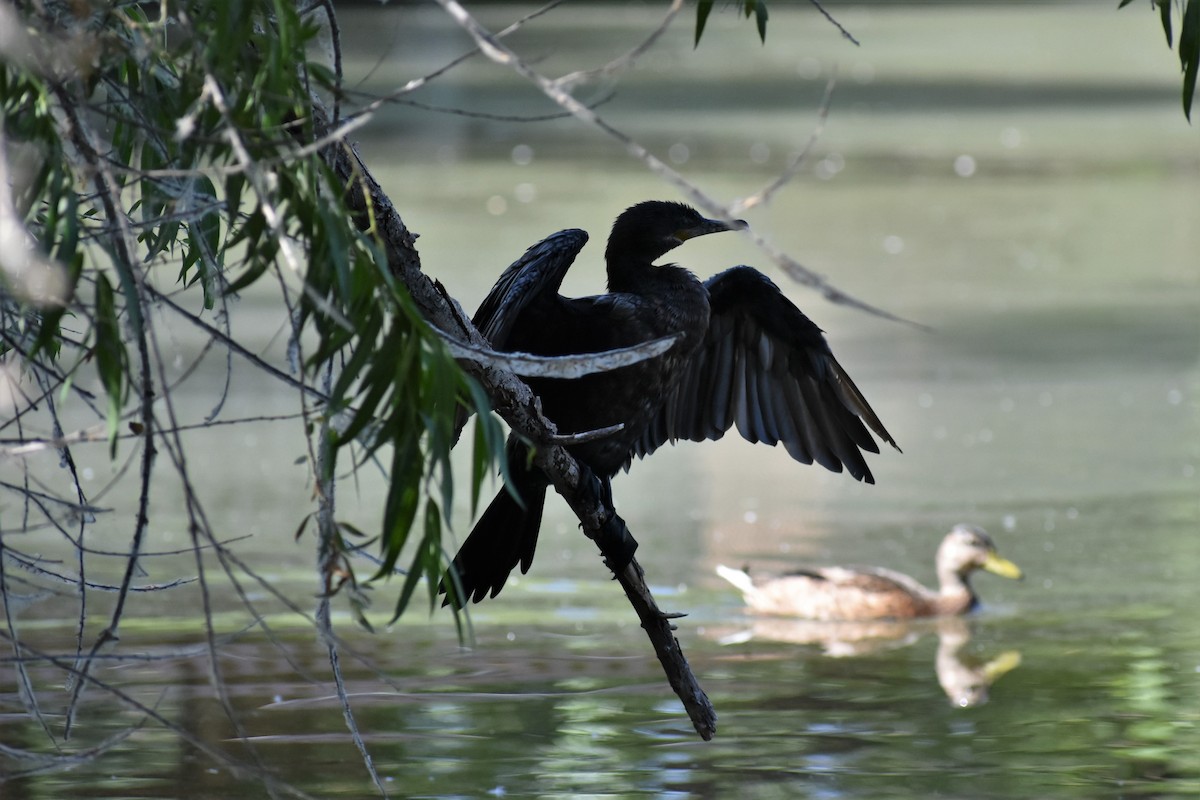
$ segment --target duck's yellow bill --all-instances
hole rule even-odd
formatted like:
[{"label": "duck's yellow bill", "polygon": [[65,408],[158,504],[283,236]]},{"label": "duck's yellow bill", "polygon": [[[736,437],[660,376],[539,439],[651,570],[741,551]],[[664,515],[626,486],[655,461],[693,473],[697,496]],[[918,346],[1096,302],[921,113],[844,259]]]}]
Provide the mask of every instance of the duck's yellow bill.
[{"label": "duck's yellow bill", "polygon": [[1021,579],[1023,574],[1020,568],[1012,562],[1002,557],[994,552],[990,552],[987,557],[983,565],[983,569],[1006,578],[1015,579]]}]

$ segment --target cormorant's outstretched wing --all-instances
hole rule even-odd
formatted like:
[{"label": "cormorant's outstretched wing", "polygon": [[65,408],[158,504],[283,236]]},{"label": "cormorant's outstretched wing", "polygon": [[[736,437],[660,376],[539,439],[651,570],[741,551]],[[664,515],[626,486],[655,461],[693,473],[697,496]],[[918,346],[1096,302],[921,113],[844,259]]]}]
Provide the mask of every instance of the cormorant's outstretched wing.
[{"label": "cormorant's outstretched wing", "polygon": [[578,229],[567,229],[556,233],[531,246],[524,255],[506,269],[479,307],[472,321],[475,326],[489,341],[494,349],[505,350],[512,328],[520,314],[531,302],[548,294],[556,295],[567,271],[588,239],[588,233]]},{"label": "cormorant's outstretched wing", "polygon": [[712,311],[706,337],[684,371],[683,378],[667,397],[630,455],[644,456],[665,443],[681,439],[697,441],[719,439],[736,423],[739,432],[750,442],[781,443],[793,458],[808,465],[815,461],[835,472],[846,468],[856,479],[875,482],[861,451],[880,452],[865,424],[895,448],[895,442],[833,355],[820,329],[792,304],[766,276],[749,267],[739,265],[706,281]]}]

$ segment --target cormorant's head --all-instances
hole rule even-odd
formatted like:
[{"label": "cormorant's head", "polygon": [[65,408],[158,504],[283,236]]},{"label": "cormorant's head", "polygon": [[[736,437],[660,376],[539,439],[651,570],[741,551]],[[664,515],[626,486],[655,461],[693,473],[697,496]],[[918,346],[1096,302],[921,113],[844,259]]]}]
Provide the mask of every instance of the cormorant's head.
[{"label": "cormorant's head", "polygon": [[739,219],[731,224],[703,217],[694,209],[682,203],[663,201],[646,201],[630,207],[616,219],[610,235],[606,254],[609,259],[634,259],[651,262],[689,239],[715,232],[744,229],[748,225]]}]

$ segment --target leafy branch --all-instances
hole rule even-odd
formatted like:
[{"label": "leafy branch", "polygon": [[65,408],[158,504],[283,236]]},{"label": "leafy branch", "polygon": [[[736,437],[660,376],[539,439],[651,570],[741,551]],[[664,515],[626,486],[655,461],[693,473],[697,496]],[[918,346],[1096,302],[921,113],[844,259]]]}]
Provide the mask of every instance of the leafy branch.
[{"label": "leafy branch", "polygon": [[[754,16],[757,31],[761,40],[765,45],[767,25],[769,18],[766,0],[735,0],[734,5],[741,5],[743,14],[747,18]],[[694,43],[698,47],[708,20],[716,0],[698,0],[697,9]],[[856,45],[860,45],[859,41],[826,10],[819,0],[808,0],[847,40]]]},{"label": "leafy branch", "polygon": [[[1173,8],[1181,18],[1178,49],[1183,74],[1182,97],[1182,105],[1186,117],[1190,122],[1193,101],[1196,93],[1197,78],[1200,73],[1200,0],[1151,0],[1151,7],[1158,11],[1168,48],[1174,47],[1174,36],[1172,18]],[[1134,0],[1120,0],[1119,9],[1129,5]]]}]

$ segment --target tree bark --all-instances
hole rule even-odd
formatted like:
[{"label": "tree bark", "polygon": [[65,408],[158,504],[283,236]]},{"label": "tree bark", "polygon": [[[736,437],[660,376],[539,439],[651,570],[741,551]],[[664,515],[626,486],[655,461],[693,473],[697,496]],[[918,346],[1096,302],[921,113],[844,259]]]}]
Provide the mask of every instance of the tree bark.
[{"label": "tree bark", "polygon": [[[325,148],[321,155],[347,187],[347,203],[361,230],[373,230],[385,246],[390,269],[403,281],[425,319],[446,334],[461,334],[462,339],[481,348],[490,346],[444,289],[422,272],[415,236],[406,226],[389,197],[371,174],[352,144],[342,143]],[[541,414],[533,392],[515,374],[465,358],[459,363],[487,392],[497,413],[512,427],[538,444],[536,462],[580,519],[586,535],[598,543],[607,562],[616,563],[601,534],[601,526],[615,514],[581,478],[580,466],[566,449],[553,441],[557,431]],[[682,702],[697,732],[706,741],[716,732],[716,712],[695,677],[674,634],[673,616],[661,612],[645,582],[643,570],[635,559],[616,576],[647,633],[671,685]],[[312,103],[316,137],[322,137],[330,128],[330,118],[324,103],[315,96]]]}]

